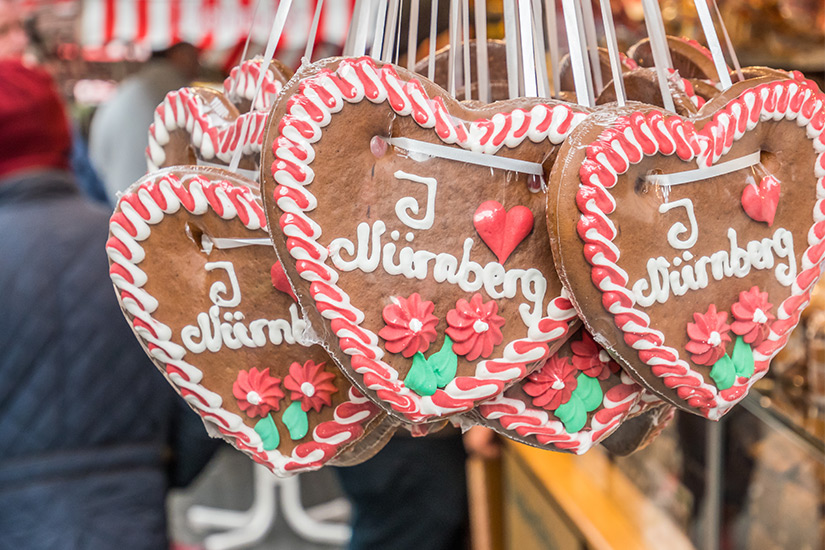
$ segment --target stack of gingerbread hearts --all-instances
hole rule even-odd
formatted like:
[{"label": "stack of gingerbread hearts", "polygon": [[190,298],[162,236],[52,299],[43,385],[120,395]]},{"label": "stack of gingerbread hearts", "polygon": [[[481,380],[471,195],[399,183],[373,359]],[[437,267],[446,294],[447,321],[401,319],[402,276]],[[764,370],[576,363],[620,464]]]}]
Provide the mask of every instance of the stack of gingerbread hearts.
[{"label": "stack of gingerbread hearts", "polygon": [[[111,222],[111,274],[125,314],[150,357],[212,431],[281,475],[331,464],[352,464],[372,456],[398,427],[423,435],[449,420],[464,427],[479,423],[521,443],[579,454],[601,442],[617,453],[631,452],[653,439],[677,407],[716,420],[745,395],[786,341],[819,276],[825,250],[825,137],[825,96],[803,76],[765,69],[746,70],[747,78],[722,92],[714,85],[699,45],[672,39],[673,58],[686,65],[672,71],[668,86],[677,112],[665,112],[656,78],[640,43],[623,62],[622,83],[630,101],[621,109],[614,104],[615,85],[608,82],[593,109],[557,99],[523,98],[493,102],[459,101],[421,75],[366,57],[345,57],[304,64],[291,79],[279,66],[251,62],[236,68],[222,93],[193,89],[172,92],[157,110],[147,153],[152,171],[122,196]],[[255,95],[253,84],[265,69],[268,95]],[[260,186],[244,173],[260,169]]]}]

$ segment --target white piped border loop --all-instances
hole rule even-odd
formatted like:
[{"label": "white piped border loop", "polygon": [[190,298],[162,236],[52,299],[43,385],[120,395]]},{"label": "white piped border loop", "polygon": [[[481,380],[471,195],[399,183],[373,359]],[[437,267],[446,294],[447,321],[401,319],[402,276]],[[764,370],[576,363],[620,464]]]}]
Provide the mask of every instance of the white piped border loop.
[{"label": "white piped border loop", "polygon": [[543,168],[542,164],[515,159],[484,154],[406,138],[384,138],[387,143],[410,152],[429,156],[493,168],[533,175],[543,176]]},{"label": "white piped border loop", "polygon": [[761,150],[741,157],[736,159],[697,169],[669,174],[653,174],[646,177],[645,180],[652,183],[664,186],[670,186],[690,183],[724,175],[753,166],[759,163],[761,159]]}]

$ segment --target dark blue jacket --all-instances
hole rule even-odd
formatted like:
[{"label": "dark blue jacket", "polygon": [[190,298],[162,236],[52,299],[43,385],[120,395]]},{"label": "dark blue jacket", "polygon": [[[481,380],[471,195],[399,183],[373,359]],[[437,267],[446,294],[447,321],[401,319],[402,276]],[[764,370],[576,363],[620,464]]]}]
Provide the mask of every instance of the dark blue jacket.
[{"label": "dark blue jacket", "polygon": [[0,549],[120,550],[166,548],[165,497],[170,483],[188,481],[202,467],[214,448],[198,418],[173,391],[143,352],[121,314],[109,277],[105,246],[110,212],[82,197],[67,172],[40,172],[0,181]]}]

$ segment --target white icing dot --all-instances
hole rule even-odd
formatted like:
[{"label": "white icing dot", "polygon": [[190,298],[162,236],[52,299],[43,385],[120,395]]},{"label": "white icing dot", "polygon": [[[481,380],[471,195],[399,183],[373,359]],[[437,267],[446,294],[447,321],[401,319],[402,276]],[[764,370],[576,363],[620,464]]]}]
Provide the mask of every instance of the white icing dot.
[{"label": "white icing dot", "polygon": [[610,356],[605,350],[601,350],[599,353],[599,358],[600,362],[605,363],[609,362],[610,358]]},{"label": "white icing dot", "polygon": [[262,402],[262,398],[258,393],[254,391],[251,391],[247,393],[246,397],[246,401],[253,405],[258,405]]},{"label": "white icing dot", "polygon": [[225,321],[230,322],[233,320],[233,317],[231,313],[229,312],[225,312],[227,313],[224,313],[223,317]]},{"label": "white icing dot", "polygon": [[753,317],[753,321],[758,324],[762,324],[768,321],[768,317],[761,309],[757,308],[754,312]]},{"label": "white icing dot", "polygon": [[557,378],[551,387],[555,390],[560,390],[564,389],[565,385],[563,381]]},{"label": "white icing dot", "polygon": [[473,326],[473,330],[477,333],[482,333],[488,330],[489,328],[489,324],[481,320],[478,320],[474,322]]},{"label": "white icing dot", "polygon": [[398,240],[400,237],[400,232],[396,230],[393,230],[391,233],[391,238],[394,240]]},{"label": "white icing dot", "polygon": [[721,335],[716,331],[712,331],[709,336],[707,342],[709,344],[713,346],[719,346],[721,343]]},{"label": "white icing dot", "polygon": [[240,321],[244,319],[244,317],[243,313],[239,312],[235,312],[234,315],[235,320]]},{"label": "white icing dot", "polygon": [[677,257],[673,259],[673,265],[677,267],[681,265],[682,261],[681,258]]},{"label": "white icing dot", "polygon": [[414,238],[414,236],[412,232],[407,232],[405,236],[405,238],[407,242],[411,242]]},{"label": "white icing dot", "polygon": [[409,323],[409,327],[412,332],[416,334],[420,332],[423,327],[423,323],[419,320],[415,318],[412,318]]},{"label": "white icing dot", "polygon": [[307,396],[310,397],[314,396],[315,392],[316,391],[314,385],[309,382],[303,382],[300,387],[301,391]]},{"label": "white icing dot", "polygon": [[682,255],[682,257],[684,260],[685,261],[689,261],[693,259],[693,254],[688,251],[684,251]]}]

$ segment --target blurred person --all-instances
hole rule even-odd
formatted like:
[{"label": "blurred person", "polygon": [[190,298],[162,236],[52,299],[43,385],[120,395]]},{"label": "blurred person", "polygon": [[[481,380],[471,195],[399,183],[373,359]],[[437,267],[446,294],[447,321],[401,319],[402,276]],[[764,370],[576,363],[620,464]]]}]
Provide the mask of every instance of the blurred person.
[{"label": "blurred person", "polygon": [[109,276],[105,249],[110,211],[80,195],[69,167],[70,135],[63,106],[48,74],[8,60],[0,62],[0,213],[0,441],[0,549],[31,550],[163,549],[167,547],[165,500],[169,485],[188,483],[206,463],[218,442],[208,439],[199,417],[176,395],[143,352],[122,315]]},{"label": "blurred person", "polygon": [[0,59],[22,59],[25,53],[29,42],[22,21],[17,3],[12,0],[0,0]]},{"label": "blurred person", "polygon": [[147,172],[145,151],[148,146],[148,130],[154,118],[154,111],[163,100],[168,92],[187,86],[199,73],[199,50],[189,43],[181,42],[165,50],[154,52],[148,62],[136,73],[123,81],[113,97],[107,102],[100,106],[92,121],[90,132],[90,157],[93,165],[102,178],[109,198],[114,204],[118,195]]}]

